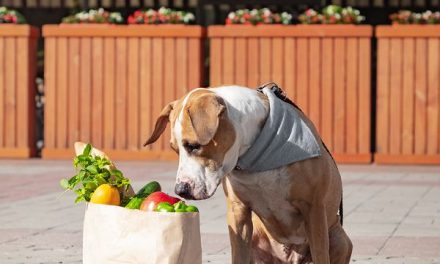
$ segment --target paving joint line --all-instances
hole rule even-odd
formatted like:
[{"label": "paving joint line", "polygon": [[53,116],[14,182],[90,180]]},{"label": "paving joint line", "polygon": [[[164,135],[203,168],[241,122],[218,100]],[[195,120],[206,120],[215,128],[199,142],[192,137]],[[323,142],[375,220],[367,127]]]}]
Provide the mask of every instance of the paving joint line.
[{"label": "paving joint line", "polygon": [[407,212],[403,217],[399,223],[395,226],[392,232],[383,243],[376,253],[376,256],[378,256],[380,252],[381,252],[388,242],[394,235],[403,222],[417,205],[419,204],[420,200],[422,200],[433,188],[433,186],[430,186],[423,194],[420,198],[419,200],[415,201],[413,205],[409,208]]}]

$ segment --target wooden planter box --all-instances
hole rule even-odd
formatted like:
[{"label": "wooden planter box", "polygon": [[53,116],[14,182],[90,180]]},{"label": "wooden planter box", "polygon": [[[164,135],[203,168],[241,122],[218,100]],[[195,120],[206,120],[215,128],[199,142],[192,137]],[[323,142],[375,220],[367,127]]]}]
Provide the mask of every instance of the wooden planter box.
[{"label": "wooden planter box", "polygon": [[377,94],[377,136],[375,161],[379,163],[422,164],[440,164],[440,25],[395,25],[391,26],[377,26],[376,33],[378,41]]},{"label": "wooden planter box", "polygon": [[173,26],[169,25],[151,26],[140,25],[126,26],[104,25],[47,25],[42,28],[45,39],[45,79],[46,87],[45,129],[45,146],[42,153],[43,158],[70,158],[74,155],[73,143],[78,140],[91,143],[98,148],[101,148],[114,159],[168,159],[178,157],[169,149],[169,128],[165,137],[147,148],[141,147],[152,131],[156,120],[162,108],[169,102],[184,95],[189,89],[200,87],[202,80],[202,45],[203,29],[198,26]]},{"label": "wooden planter box", "polygon": [[35,128],[36,124],[35,107],[35,90],[36,62],[37,58],[36,54],[38,31],[37,29],[27,25],[0,25],[0,157],[5,158],[27,158],[35,155]]},{"label": "wooden planter box", "polygon": [[208,30],[208,35],[211,41],[210,64],[210,85],[236,84],[254,87],[273,81],[280,85],[287,93],[310,117],[321,134],[324,141],[339,163],[371,163],[370,108],[370,66],[372,26],[338,25],[304,25],[290,26],[274,25],[256,26],[234,25],[232,26],[211,26]]}]

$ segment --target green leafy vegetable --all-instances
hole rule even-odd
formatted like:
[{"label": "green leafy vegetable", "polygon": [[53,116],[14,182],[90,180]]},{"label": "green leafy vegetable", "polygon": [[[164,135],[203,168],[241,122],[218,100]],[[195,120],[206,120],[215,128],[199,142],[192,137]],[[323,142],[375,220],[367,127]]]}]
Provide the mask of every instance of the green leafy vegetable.
[{"label": "green leafy vegetable", "polygon": [[82,154],[79,155],[74,158],[73,164],[78,173],[69,179],[62,179],[60,182],[61,187],[67,190],[73,190],[77,195],[75,203],[82,201],[90,201],[91,196],[98,186],[107,183],[118,188],[123,187],[127,190],[130,185],[130,180],[124,177],[121,171],[114,169],[109,169],[111,163],[107,158],[91,155],[92,145],[87,144]]}]

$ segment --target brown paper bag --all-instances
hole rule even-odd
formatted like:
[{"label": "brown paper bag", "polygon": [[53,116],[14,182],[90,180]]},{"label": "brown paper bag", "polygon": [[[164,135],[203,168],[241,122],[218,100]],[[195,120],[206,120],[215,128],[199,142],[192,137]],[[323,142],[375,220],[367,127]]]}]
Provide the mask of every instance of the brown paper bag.
[{"label": "brown paper bag", "polygon": [[199,213],[170,213],[150,212],[128,209],[116,206],[104,205],[89,203],[86,209],[83,233],[83,264],[92,264],[133,263],[140,264],[198,264],[202,263],[201,241],[200,234]]},{"label": "brown paper bag", "polygon": [[[108,205],[103,205],[88,203],[85,214],[83,232],[83,264],[114,264],[118,263],[135,264],[202,264],[199,213],[171,213],[149,212]],[[75,151],[77,155],[82,153],[87,144],[80,142],[75,142]],[[96,148],[92,148],[92,155],[108,158],[105,153]],[[120,190],[123,196],[131,196],[135,194],[131,187],[127,190]],[[114,163],[109,166],[114,168]]]}]

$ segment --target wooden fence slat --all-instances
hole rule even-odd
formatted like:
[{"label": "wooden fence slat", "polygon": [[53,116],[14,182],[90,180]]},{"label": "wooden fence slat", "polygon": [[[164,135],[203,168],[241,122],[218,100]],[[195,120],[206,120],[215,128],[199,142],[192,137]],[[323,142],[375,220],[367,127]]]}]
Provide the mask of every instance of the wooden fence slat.
[{"label": "wooden fence slat", "polygon": [[[358,40],[355,38],[347,38],[347,61],[346,66],[347,64],[346,82],[347,80],[346,89],[346,152],[350,154],[354,154],[358,152],[357,146],[358,138],[357,126],[358,108],[359,107],[358,100],[358,89],[359,91],[358,82],[358,53],[359,55],[358,46]],[[360,99],[364,101],[364,98]]]},{"label": "wooden fence slat", "polygon": [[370,39],[366,38],[359,38],[359,53],[358,74],[359,78],[358,111],[358,140],[357,138],[358,145],[358,149],[359,153],[370,153],[371,133],[371,124],[370,126],[372,112],[371,111],[371,57],[370,59],[371,53]]},{"label": "wooden fence slat", "polygon": [[295,43],[295,38],[284,38],[284,61],[283,63],[284,67],[283,71],[284,77],[284,89],[286,93],[288,98],[295,102],[295,92],[296,84],[295,79],[296,61],[295,56],[296,52]]},{"label": "wooden fence slat", "polygon": [[[211,47],[210,58],[210,85],[213,86],[217,86],[222,84],[223,83],[222,76],[223,62],[222,49],[223,49],[222,45],[223,41],[222,38],[213,38],[210,43]],[[183,47],[183,43],[182,45],[179,45],[179,47]]]},{"label": "wooden fence slat", "polygon": [[[164,83],[164,105],[169,103],[177,99],[176,96],[175,89],[176,85],[175,84],[176,66],[175,51],[176,51],[174,39],[170,38],[165,38],[164,47],[165,45],[164,55],[165,63],[167,71],[166,71]],[[162,136],[162,140],[164,141],[164,145],[166,149],[170,149],[169,144],[170,139],[171,135],[171,131],[170,126],[167,126],[165,136]]]},{"label": "wooden fence slat", "polygon": [[428,41],[428,56],[428,73],[427,114],[427,154],[439,154],[439,133],[440,135],[439,126],[439,107],[440,109],[439,101],[440,79],[439,73],[440,65],[439,67],[440,53],[440,46],[439,44],[440,38],[429,38]]},{"label": "wooden fence slat", "polygon": [[247,57],[248,72],[247,81],[247,85],[250,87],[257,87],[261,85],[262,79],[260,72],[259,66],[260,62],[260,53],[259,55],[260,44],[258,40],[258,38],[249,38],[248,40]]},{"label": "wooden fence slat", "polygon": [[296,81],[295,76],[296,78],[296,59],[295,55],[296,55],[295,39],[293,38],[285,38],[284,41],[285,39],[284,47],[285,45],[284,54],[284,88],[287,95],[292,101],[295,101],[295,97]]},{"label": "wooden fence slat", "polygon": [[390,40],[386,39],[378,39],[378,69],[377,76],[378,74],[377,93],[377,101],[376,105],[377,109],[377,115],[376,119],[377,125],[376,129],[377,139],[377,145],[376,149],[378,153],[388,153],[389,139],[388,135],[389,135],[389,76],[390,69],[389,68],[389,52],[390,54],[389,45]]},{"label": "wooden fence slat", "polygon": [[271,44],[271,38],[260,38],[259,43],[260,41],[259,57],[260,81],[261,83],[257,85],[258,88],[258,86],[272,81],[272,76],[271,71],[272,73]]},{"label": "wooden fence slat", "polygon": [[29,147],[28,134],[31,128],[29,126],[29,118],[35,119],[33,117],[29,117],[29,109],[31,106],[32,101],[30,101],[29,93],[31,92],[29,89],[29,83],[31,80],[28,69],[30,69],[29,64],[29,55],[30,39],[26,37],[18,37],[17,40],[17,69],[16,73],[17,77],[17,94],[16,113],[17,121],[16,119],[17,134],[16,147],[20,149],[24,149]]},{"label": "wooden fence slat", "polygon": [[73,148],[74,142],[79,140],[80,133],[79,132],[80,122],[79,118],[80,106],[78,90],[80,89],[80,64],[81,66],[80,57],[80,38],[70,38],[69,41],[69,47],[68,61],[70,66],[68,76],[68,96],[69,100],[68,107],[68,112],[69,116],[67,124],[68,124],[68,131],[67,144],[68,148]]},{"label": "wooden fence slat", "polygon": [[15,147],[16,141],[16,88],[16,62],[16,43],[15,38],[6,38],[5,43],[6,48],[5,61],[7,62],[7,66],[5,72],[5,129],[5,146],[9,148]]},{"label": "wooden fence slat", "polygon": [[[140,100],[139,95],[139,69],[140,59],[139,38],[128,38],[128,56],[129,60],[128,67],[128,79],[127,94],[128,100],[127,135],[128,144],[127,149],[130,150],[134,150],[139,149],[143,142],[139,142],[139,126],[138,128],[140,122],[139,117],[139,104]],[[166,61],[167,70],[171,70],[169,66],[173,61]],[[166,78],[171,77],[167,74]],[[165,87],[166,91],[169,87]]]},{"label": "wooden fence slat", "polygon": [[339,153],[343,153],[346,149],[345,144],[346,128],[345,130],[346,110],[345,112],[346,104],[346,60],[346,43],[345,39],[341,38],[336,38],[334,44],[334,64],[335,62],[334,75],[335,86],[334,93],[335,110],[334,123],[334,152]]},{"label": "wooden fence slat", "polygon": [[[116,65],[115,72],[116,76],[115,99],[116,116],[115,139],[115,149],[125,149],[127,146],[127,117],[128,119],[127,110],[127,69],[128,65],[127,60],[127,38],[116,38]],[[158,64],[160,63],[156,62]]]},{"label": "wooden fence slat", "polygon": [[91,38],[81,38],[81,59],[80,57],[81,65],[81,69],[80,78],[81,80],[80,97],[79,101],[80,105],[80,135],[81,141],[86,142],[90,142],[91,138],[91,113],[92,109],[91,107],[92,101],[91,101],[92,69],[91,67],[92,63],[92,55]]},{"label": "wooden fence slat", "polygon": [[235,42],[233,38],[224,38],[223,41],[223,58],[222,65],[223,79],[222,77],[223,82],[222,84],[226,85],[230,85],[234,84],[235,80],[234,79],[235,63],[236,63],[234,51],[235,47]]},{"label": "wooden fence slat", "polygon": [[[438,116],[439,114],[438,118],[439,116],[438,123],[438,131],[440,132],[440,104],[439,106],[439,110],[438,108],[439,113]],[[438,134],[438,147],[440,153],[440,134],[439,132]],[[439,50],[439,55],[438,57],[439,63],[440,64],[440,51]],[[440,75],[440,65],[439,64],[439,70],[438,73],[439,77]],[[440,103],[440,94],[439,96],[439,105]]]},{"label": "wooden fence slat", "polygon": [[272,56],[271,61],[272,59],[271,66],[272,64],[271,75],[272,73],[271,81],[277,83],[280,87],[284,88],[284,78],[283,69],[284,65],[283,62],[284,62],[283,58],[285,54],[283,40],[283,38],[273,38],[272,41]]},{"label": "wooden fence slat", "polygon": [[[140,42],[140,79],[139,83],[140,103],[140,137],[139,142],[143,144],[149,137],[153,130],[153,119],[151,115],[152,113],[152,100],[153,102],[152,93],[152,69],[153,65],[152,62],[152,50],[151,39],[147,38],[142,38]],[[143,149],[147,150],[151,150],[151,144]],[[186,51],[182,51],[183,54],[186,54]],[[186,71],[182,74],[186,76]],[[186,67],[186,64],[182,67]]]},{"label": "wooden fence slat", "polygon": [[393,38],[390,44],[390,53],[391,58],[390,69],[390,124],[389,136],[390,140],[390,150],[389,150],[391,154],[399,154],[401,151],[401,140],[402,108],[401,104],[402,76],[402,43],[401,39]]},{"label": "wooden fence slat", "polygon": [[239,85],[246,86],[247,82],[247,55],[246,48],[247,42],[245,38],[237,38],[236,41],[235,56],[234,54],[235,60],[235,84]]},{"label": "wooden fence slat", "polygon": [[197,38],[189,38],[188,43],[188,58],[189,58],[191,62],[188,66],[189,73],[188,77],[188,81],[189,89],[198,88],[201,86],[202,82],[202,77],[201,73],[203,72],[202,61],[201,62],[202,55],[202,51],[201,40]]},{"label": "wooden fence slat", "polygon": [[334,51],[334,40],[330,38],[322,39],[322,106],[322,116],[321,131],[321,135],[327,147],[331,150],[335,149],[334,148],[333,140],[334,108],[337,107],[334,103],[333,97],[334,77],[333,73],[334,67],[333,57]]},{"label": "wooden fence slat", "polygon": [[[163,38],[152,38],[152,45],[153,61],[155,65],[152,70],[152,84],[153,82],[152,91],[152,102],[153,110],[152,108],[153,126],[155,122],[165,104],[163,92],[159,89],[155,89],[155,87],[163,87],[163,61],[164,63]],[[164,148],[164,147],[161,141],[159,141],[152,145],[152,150],[160,150]]]},{"label": "wooden fence slat", "polygon": [[296,97],[295,99],[299,107],[307,114],[309,114],[308,97],[308,79],[309,73],[308,68],[309,70],[308,45],[308,38],[297,38],[297,48],[296,52],[297,64],[297,74]]},{"label": "wooden fence slat", "polygon": [[[177,85],[176,98],[180,98],[184,96],[186,92],[189,88],[188,75],[187,73],[191,63],[189,60],[187,49],[188,51],[188,39],[178,38],[176,41],[176,83]],[[221,65],[218,63],[216,67],[220,69]],[[219,49],[218,53],[221,57],[221,50]],[[221,78],[221,74],[214,73]],[[220,83],[222,81],[216,81],[216,83]],[[216,42],[219,43],[218,39]]]},{"label": "wooden fence slat", "polygon": [[56,109],[57,113],[56,128],[56,148],[67,148],[67,110],[68,100],[67,95],[68,73],[67,69],[68,61],[67,54],[68,56],[68,45],[67,38],[63,37],[58,39],[58,43],[57,56],[57,87],[56,85],[57,93],[57,105]]},{"label": "wooden fence slat", "polygon": [[56,38],[47,38],[45,41],[45,99],[45,112],[44,117],[45,131],[44,135],[45,143],[45,148],[55,148],[55,125],[56,115],[56,89],[55,91],[56,83],[56,56],[55,56],[57,47],[56,44]]},{"label": "wooden fence slat", "polygon": [[116,76],[115,72],[116,56],[116,43],[115,38],[104,38],[104,85],[105,89],[104,96],[104,113],[103,117],[105,134],[104,132],[104,142],[103,144],[105,149],[115,149],[115,133],[116,129],[115,118],[115,112],[119,110],[115,108],[115,93],[116,85],[115,87]]},{"label": "wooden fence slat", "polygon": [[104,39],[96,37],[92,41],[92,65],[93,69],[92,82],[92,114],[91,112],[92,124],[91,128],[92,134],[92,141],[94,145],[98,148],[102,149],[103,145],[103,135],[104,131],[103,116],[104,103],[102,99],[104,95],[105,90],[103,86],[103,81],[104,71],[103,67],[104,61],[104,56],[103,52],[104,46]]},{"label": "wooden fence slat", "polygon": [[403,118],[402,123],[402,154],[413,154],[414,152],[414,86],[415,69],[414,64],[415,47],[415,43],[413,38],[403,38],[403,70],[402,74],[403,78],[402,103],[403,105],[402,114]]},{"label": "wooden fence slat", "polygon": [[[5,123],[4,108],[5,104],[5,100],[4,96],[5,92],[5,79],[3,74],[0,74],[0,147],[4,147],[4,137],[6,128]],[[0,38],[0,72],[5,72],[5,59],[4,61],[6,49],[5,48],[5,38]]]},{"label": "wooden fence slat", "polygon": [[309,45],[309,56],[310,60],[309,69],[309,95],[308,99],[309,111],[309,117],[312,121],[319,132],[321,131],[321,80],[322,76],[321,61],[321,42],[319,38],[310,38]]},{"label": "wooden fence slat", "polygon": [[426,133],[427,129],[426,116],[426,98],[427,84],[426,75],[427,71],[426,67],[427,61],[427,40],[422,38],[416,38],[416,51],[415,60],[416,64],[415,79],[415,154],[426,154]]}]

